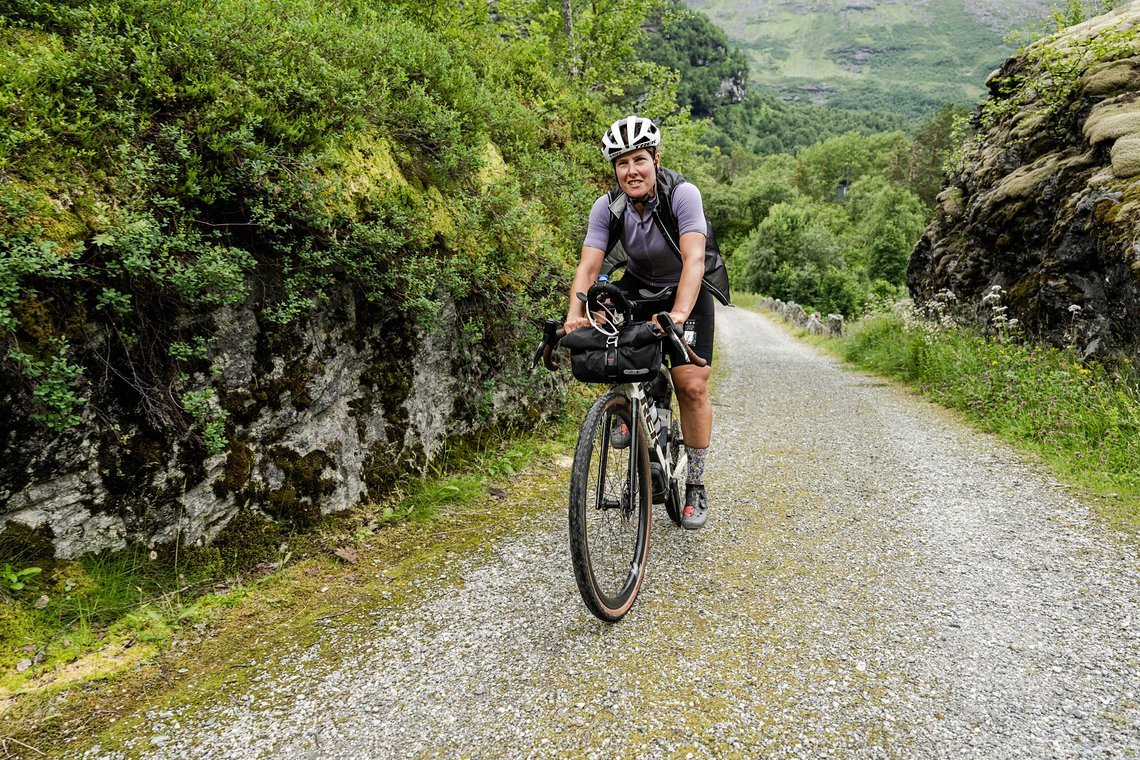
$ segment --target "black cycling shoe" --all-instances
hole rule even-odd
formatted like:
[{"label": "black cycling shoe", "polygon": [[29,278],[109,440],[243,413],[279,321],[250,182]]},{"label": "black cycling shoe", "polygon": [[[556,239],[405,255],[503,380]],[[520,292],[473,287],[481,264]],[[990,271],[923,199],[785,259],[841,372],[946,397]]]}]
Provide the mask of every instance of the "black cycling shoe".
[{"label": "black cycling shoe", "polygon": [[631,441],[631,437],[629,425],[623,420],[615,419],[612,424],[611,429],[610,442],[612,447],[618,449],[623,449],[628,447]]},{"label": "black cycling shoe", "polygon": [[694,530],[701,528],[706,522],[708,511],[708,500],[705,485],[687,484],[685,502],[682,512],[681,524],[685,529]]}]

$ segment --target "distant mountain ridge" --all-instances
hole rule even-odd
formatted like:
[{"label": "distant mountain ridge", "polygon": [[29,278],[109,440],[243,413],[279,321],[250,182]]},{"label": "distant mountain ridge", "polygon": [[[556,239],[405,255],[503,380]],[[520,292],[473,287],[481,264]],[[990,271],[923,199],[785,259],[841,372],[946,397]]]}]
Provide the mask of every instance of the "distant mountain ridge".
[{"label": "distant mountain ridge", "polygon": [[751,84],[773,89],[786,99],[857,110],[883,110],[916,119],[928,118],[944,101],[970,106],[985,94],[985,77],[1013,51],[1003,40],[1010,32],[1043,19],[1053,4],[1047,0],[828,0],[749,0],[684,0],[689,7],[706,13],[747,56],[751,65]]}]

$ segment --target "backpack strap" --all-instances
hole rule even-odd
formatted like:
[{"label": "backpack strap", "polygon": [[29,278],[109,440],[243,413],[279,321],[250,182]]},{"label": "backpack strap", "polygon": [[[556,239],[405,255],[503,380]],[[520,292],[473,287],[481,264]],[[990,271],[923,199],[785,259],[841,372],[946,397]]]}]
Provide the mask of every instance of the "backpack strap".
[{"label": "backpack strap", "polygon": [[672,207],[673,194],[676,187],[686,182],[685,178],[677,172],[659,166],[657,173],[658,202],[654,211],[654,218],[660,230],[671,244],[674,252],[680,259],[679,242],[679,225]]},{"label": "backpack strap", "polygon": [[608,246],[606,252],[608,255],[620,241],[624,213],[628,205],[628,198],[619,188],[615,188],[609,192],[609,205],[610,217]]}]

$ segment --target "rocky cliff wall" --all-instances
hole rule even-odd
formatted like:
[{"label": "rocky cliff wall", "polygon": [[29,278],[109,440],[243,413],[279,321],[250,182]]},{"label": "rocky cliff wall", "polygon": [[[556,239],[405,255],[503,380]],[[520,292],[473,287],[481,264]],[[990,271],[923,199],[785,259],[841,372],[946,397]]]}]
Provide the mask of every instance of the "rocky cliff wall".
[{"label": "rocky cliff wall", "polygon": [[1027,332],[1058,344],[1074,343],[1087,356],[1121,352],[1136,356],[1140,344],[1140,2],[1134,2],[1041,41],[1007,62],[989,78],[990,100],[975,114],[976,138],[968,144],[957,171],[938,198],[937,215],[910,257],[907,281],[917,303],[931,303],[940,292],[953,293],[962,313],[983,314],[982,299],[995,285],[1002,289],[1007,318],[1016,318]]},{"label": "rocky cliff wall", "polygon": [[[450,303],[429,326],[408,325],[345,288],[318,312],[286,329],[263,321],[252,307],[226,308],[208,314],[215,335],[205,371],[186,382],[213,390],[218,409],[224,410],[229,444],[222,452],[210,456],[198,440],[176,431],[157,432],[131,404],[135,401],[112,381],[88,382],[82,390],[91,396],[82,424],[58,435],[35,423],[11,388],[0,394],[0,412],[6,427],[0,459],[0,529],[37,533],[59,558],[69,558],[138,541],[158,546],[210,541],[243,508],[295,525],[310,524],[316,517],[383,496],[401,474],[423,470],[448,443],[498,425],[536,423],[560,405],[558,379],[545,373],[530,374],[524,356],[508,349],[534,330],[527,324],[507,324],[475,303]],[[460,329],[474,319],[487,325],[477,340]]]}]

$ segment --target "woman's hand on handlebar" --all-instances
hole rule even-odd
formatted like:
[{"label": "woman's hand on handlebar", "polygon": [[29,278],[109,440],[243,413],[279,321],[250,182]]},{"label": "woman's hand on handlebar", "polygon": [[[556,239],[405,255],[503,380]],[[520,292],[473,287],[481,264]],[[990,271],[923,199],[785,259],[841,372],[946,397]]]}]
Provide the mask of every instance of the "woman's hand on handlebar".
[{"label": "woman's hand on handlebar", "polygon": [[589,325],[590,323],[589,319],[584,316],[579,316],[577,317],[568,317],[565,321],[563,327],[565,334],[568,334],[579,328]]},{"label": "woman's hand on handlebar", "polygon": [[[679,312],[668,312],[669,317],[672,321],[677,330],[683,329],[684,322],[688,317]],[[660,329],[664,332],[664,326],[660,324],[657,315],[653,315],[651,321]]]}]

